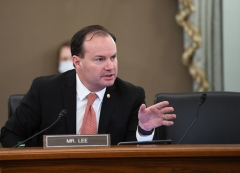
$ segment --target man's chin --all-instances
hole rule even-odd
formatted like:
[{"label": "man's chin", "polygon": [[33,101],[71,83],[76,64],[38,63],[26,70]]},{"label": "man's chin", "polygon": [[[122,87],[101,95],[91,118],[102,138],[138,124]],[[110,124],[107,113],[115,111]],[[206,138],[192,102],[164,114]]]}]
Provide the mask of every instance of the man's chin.
[{"label": "man's chin", "polygon": [[109,81],[104,81],[104,86],[107,87],[112,86],[114,84],[115,80],[116,79]]}]

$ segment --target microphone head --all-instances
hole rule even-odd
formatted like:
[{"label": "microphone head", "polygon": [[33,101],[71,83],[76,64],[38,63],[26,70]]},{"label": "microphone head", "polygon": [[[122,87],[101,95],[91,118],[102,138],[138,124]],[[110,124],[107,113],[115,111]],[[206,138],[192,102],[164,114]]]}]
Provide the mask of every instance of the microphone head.
[{"label": "microphone head", "polygon": [[205,93],[203,93],[200,98],[199,103],[199,105],[202,105],[205,101],[207,98],[207,94]]},{"label": "microphone head", "polygon": [[61,118],[67,114],[67,110],[65,109],[63,109],[59,114],[60,119]]}]

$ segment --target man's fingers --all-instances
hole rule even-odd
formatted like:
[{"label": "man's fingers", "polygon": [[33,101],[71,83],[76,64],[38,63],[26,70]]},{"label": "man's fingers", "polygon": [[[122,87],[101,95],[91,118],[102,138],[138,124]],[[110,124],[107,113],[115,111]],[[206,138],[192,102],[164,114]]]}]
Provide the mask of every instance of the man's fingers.
[{"label": "man's fingers", "polygon": [[140,107],[139,111],[140,115],[142,112],[143,114],[146,108],[146,105],[144,104],[143,103]]},{"label": "man's fingers", "polygon": [[172,121],[168,121],[176,118],[176,115],[174,114],[163,114],[162,119],[163,117],[162,121],[162,125],[169,126],[171,126],[175,123]]},{"label": "man's fingers", "polygon": [[171,120],[176,118],[176,115],[174,114],[163,114],[162,118],[163,116],[163,120]]},{"label": "man's fingers", "polygon": [[161,102],[160,102],[156,104],[155,105],[157,109],[163,109],[161,108],[165,107],[169,105],[169,102],[167,101],[163,101]]},{"label": "man's fingers", "polygon": [[171,126],[175,123],[172,121],[163,120],[162,123],[162,125],[167,126]]},{"label": "man's fingers", "polygon": [[174,108],[172,107],[165,107],[160,110],[162,114],[163,113],[166,114],[174,111]]}]

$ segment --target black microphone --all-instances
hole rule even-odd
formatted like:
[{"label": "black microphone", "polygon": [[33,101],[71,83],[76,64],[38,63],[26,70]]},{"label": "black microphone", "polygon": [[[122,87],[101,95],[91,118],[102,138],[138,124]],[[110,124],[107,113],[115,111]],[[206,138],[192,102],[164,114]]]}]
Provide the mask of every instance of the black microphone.
[{"label": "black microphone", "polygon": [[207,94],[203,93],[200,98],[199,103],[199,105],[202,105],[204,103],[207,98]]},{"label": "black microphone", "polygon": [[183,139],[190,130],[197,120],[198,118],[198,113],[201,106],[205,101],[207,98],[207,94],[205,93],[203,93],[200,98],[199,101],[199,105],[197,110],[197,114],[195,119],[191,125],[185,133],[178,143],[179,145]]},{"label": "black microphone", "polygon": [[30,140],[31,139],[36,136],[47,130],[57,123],[59,119],[60,119],[67,114],[67,110],[65,109],[63,109],[59,114],[58,118],[57,119],[53,124],[48,127],[37,133],[25,140],[19,143],[12,148],[15,148]]}]

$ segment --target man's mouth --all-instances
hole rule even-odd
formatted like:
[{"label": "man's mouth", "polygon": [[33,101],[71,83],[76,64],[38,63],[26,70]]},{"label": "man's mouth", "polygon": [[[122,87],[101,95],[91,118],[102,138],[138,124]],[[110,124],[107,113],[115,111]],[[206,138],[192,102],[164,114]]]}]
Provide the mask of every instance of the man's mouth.
[{"label": "man's mouth", "polygon": [[114,76],[114,74],[107,74],[102,77],[109,78],[113,78]]},{"label": "man's mouth", "polygon": [[108,74],[110,75],[105,75],[106,77],[110,77],[114,75],[112,74]]}]

